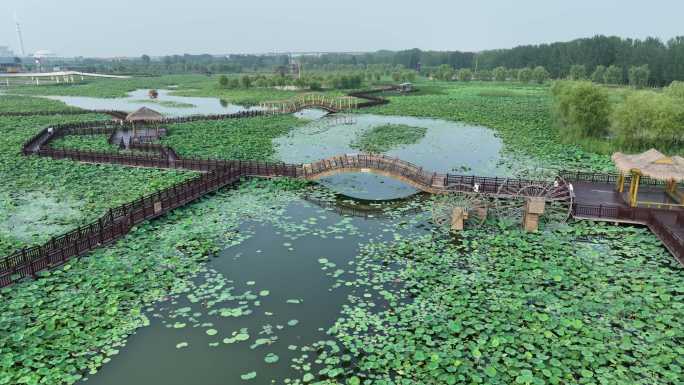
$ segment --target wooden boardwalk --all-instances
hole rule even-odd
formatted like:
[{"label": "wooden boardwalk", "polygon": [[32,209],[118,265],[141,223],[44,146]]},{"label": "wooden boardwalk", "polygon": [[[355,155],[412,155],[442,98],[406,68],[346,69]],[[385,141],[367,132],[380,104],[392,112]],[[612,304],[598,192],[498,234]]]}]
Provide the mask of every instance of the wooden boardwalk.
[{"label": "wooden boardwalk", "polygon": [[[0,259],[0,287],[7,286],[28,277],[36,277],[37,272],[59,266],[70,259],[122,237],[136,224],[159,216],[220,188],[237,183],[245,176],[275,177],[280,176],[307,179],[314,179],[341,172],[373,172],[401,180],[423,191],[434,194],[464,192],[480,194],[497,197],[510,196],[518,198],[537,196],[539,186],[552,186],[549,192],[551,198],[572,201],[572,214],[576,219],[605,221],[645,225],[658,237],[677,260],[684,266],[684,208],[672,204],[664,193],[662,184],[646,179],[641,179],[640,196],[653,203],[646,207],[630,207],[615,189],[616,176],[607,174],[562,173],[557,181],[541,181],[446,174],[439,174],[399,159],[370,154],[337,156],[308,164],[289,164],[266,162],[213,159],[189,159],[179,157],[172,148],[150,143],[131,143],[130,139],[116,133],[123,127],[118,123],[96,121],[56,125],[43,129],[23,145],[22,152],[25,156],[33,155],[91,163],[105,163],[129,166],[193,170],[203,172],[197,178],[177,184],[111,210],[95,222],[54,238],[45,244],[25,249]],[[128,140],[128,147],[143,151],[150,155],[55,149],[48,146],[52,140],[67,135],[83,135],[104,134],[115,140]],[[165,119],[162,123],[241,118],[265,115],[264,111],[247,111],[234,114]],[[349,96],[368,100],[359,104],[359,108],[387,103],[386,99],[369,94],[388,90],[384,89],[357,93]]]},{"label": "wooden boardwalk", "polygon": [[586,178],[575,180],[570,179],[575,195],[573,206],[573,215],[576,219],[580,219],[645,225],[658,237],[677,260],[684,266],[684,207],[675,205],[673,201],[664,193],[663,186],[641,186],[639,194],[640,198],[653,203],[645,207],[629,207],[623,194],[617,193],[615,184],[604,182],[591,181]]}]

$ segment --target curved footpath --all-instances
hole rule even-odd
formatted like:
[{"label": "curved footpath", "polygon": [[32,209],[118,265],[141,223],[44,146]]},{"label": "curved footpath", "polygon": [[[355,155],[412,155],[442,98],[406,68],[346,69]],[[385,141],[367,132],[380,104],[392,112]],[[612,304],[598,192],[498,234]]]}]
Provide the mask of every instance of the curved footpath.
[{"label": "curved footpath", "polygon": [[[42,130],[23,145],[22,153],[27,156],[33,155],[91,163],[107,163],[138,167],[147,167],[201,171],[202,175],[110,210],[95,222],[54,238],[42,245],[24,249],[0,259],[0,287],[7,286],[28,277],[36,277],[37,272],[59,266],[71,258],[84,254],[93,249],[113,242],[123,236],[135,225],[187,204],[206,194],[236,183],[243,177],[289,177],[313,180],[329,175],[344,172],[371,172],[398,179],[428,193],[439,194],[454,192],[468,192],[500,197],[517,196],[515,192],[534,195],[534,186],[553,186],[551,193],[555,200],[568,201],[576,218],[645,224],[660,238],[671,253],[684,265],[684,211],[637,208],[628,208],[617,199],[606,202],[594,199],[613,191],[614,175],[563,172],[557,182],[444,174],[429,171],[399,159],[370,154],[336,156],[308,164],[289,164],[270,162],[213,159],[180,158],[172,148],[154,144],[133,144],[134,148],[148,152],[150,155],[142,155],[59,149],[50,148],[50,141],[68,135],[109,134],[111,141],[128,128],[121,121],[103,122],[102,121],[53,125]],[[268,111],[245,111],[232,114],[200,116],[166,119],[162,121],[136,123],[136,128],[193,121],[246,118],[273,114]],[[355,106],[361,108],[386,104],[388,100],[376,94],[395,89],[392,87],[352,93],[348,95],[365,101]],[[94,111],[108,114],[118,119],[123,115],[118,111]],[[656,183],[643,178],[642,183],[647,185]]]}]

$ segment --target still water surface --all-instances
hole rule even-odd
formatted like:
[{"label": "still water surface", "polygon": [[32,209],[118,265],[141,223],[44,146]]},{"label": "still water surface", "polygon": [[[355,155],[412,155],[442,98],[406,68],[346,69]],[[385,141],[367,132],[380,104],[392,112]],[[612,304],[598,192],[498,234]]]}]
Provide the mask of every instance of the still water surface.
[{"label": "still water surface", "polygon": [[[209,314],[205,301],[191,302],[184,296],[159,303],[149,314],[151,325],[139,330],[113,359],[87,380],[87,384],[108,385],[146,385],[153,384],[176,385],[220,385],[250,383],[266,384],[273,383],[281,384],[287,378],[298,378],[298,374],[290,367],[292,359],[308,353],[312,358],[316,353],[300,351],[302,346],[329,339],[325,332],[336,320],[352,289],[342,286],[333,288],[337,279],[331,275],[334,270],[353,269],[353,262],[359,251],[359,244],[374,241],[390,240],[395,232],[393,219],[345,217],[301,199],[289,205],[283,218],[293,226],[316,217],[317,229],[336,228],[335,235],[308,233],[294,239],[270,224],[245,221],[239,231],[252,234],[251,238],[236,246],[228,248],[208,264],[209,273],[197,278],[197,284],[207,283],[211,286],[220,286],[216,278],[225,278],[235,294],[254,293],[258,298],[250,300],[224,300],[211,308],[233,308],[245,303],[252,313],[238,317],[224,317]],[[227,344],[221,341],[242,328],[246,328],[250,338],[246,341]],[[201,313],[194,324],[180,318],[171,318],[179,309],[191,307],[190,313]],[[273,342],[251,348],[257,338],[278,337]],[[267,363],[263,360],[269,352],[280,357],[277,363]],[[240,376],[253,371],[257,373],[256,379],[244,382]],[[319,258],[324,258],[337,266],[323,270]],[[176,322],[188,323],[184,328],[173,328]],[[219,332],[211,337],[206,333],[210,328]],[[186,341],[188,346],[180,349],[175,346]],[[265,290],[269,292],[266,296],[258,295]]]},{"label": "still water surface", "polygon": [[246,107],[227,103],[218,98],[204,97],[187,97],[170,95],[173,90],[158,90],[158,99],[149,99],[147,88],[131,92],[124,98],[103,98],[72,96],[46,96],[46,98],[62,101],[70,106],[86,109],[101,110],[117,110],[131,112],[143,107],[147,107],[170,117],[176,117],[203,114],[225,114],[248,110]]},{"label": "still water surface", "polygon": [[[415,143],[392,149],[384,154],[413,163],[433,172],[488,176],[510,176],[510,169],[504,165],[502,151],[503,143],[491,129],[438,119],[365,114],[323,117],[314,111],[304,111],[298,115],[306,119],[313,119],[310,123],[292,130],[289,135],[274,140],[277,150],[277,158],[287,163],[308,163],[334,156],[359,153],[350,145],[361,135],[372,128],[388,124],[400,124],[427,129],[425,136]],[[321,183],[340,193],[362,199],[394,199],[408,196],[417,193],[415,189],[391,178],[370,174],[354,173],[333,176],[322,179]]]}]

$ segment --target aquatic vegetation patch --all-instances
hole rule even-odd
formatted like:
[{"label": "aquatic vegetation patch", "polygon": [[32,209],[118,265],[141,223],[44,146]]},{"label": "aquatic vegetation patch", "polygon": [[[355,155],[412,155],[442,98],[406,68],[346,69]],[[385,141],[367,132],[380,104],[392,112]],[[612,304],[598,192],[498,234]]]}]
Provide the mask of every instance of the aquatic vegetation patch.
[{"label": "aquatic vegetation patch", "polygon": [[362,383],[385,384],[431,383],[450,384],[463,383],[540,384],[545,383],[676,384],[681,377],[682,358],[684,279],[681,268],[646,229],[585,223],[576,223],[556,230],[533,234],[497,229],[464,232],[458,241],[437,233],[420,236],[396,237],[395,242],[366,244],[352,274],[343,276],[344,285],[356,288],[337,323],[328,330],[332,340],[318,342],[311,347],[318,354],[303,361],[310,363],[311,370],[302,370],[302,382],[316,378],[334,383],[350,383],[355,376]]},{"label": "aquatic vegetation patch", "polygon": [[105,152],[116,152],[120,149],[117,145],[113,145],[108,142],[108,135],[67,135],[54,140],[50,143],[50,147],[61,149],[61,148]]},{"label": "aquatic vegetation patch", "polygon": [[387,125],[378,126],[364,132],[351,143],[350,146],[365,152],[376,153],[381,153],[404,146],[416,143],[426,136],[427,129],[422,127],[415,127],[402,124],[385,124]]},{"label": "aquatic vegetation patch", "polygon": [[5,193],[0,199],[0,238],[14,240],[18,243],[32,244],[45,238],[44,234],[60,234],[71,230],[73,223],[77,223],[82,216],[80,202],[66,199],[58,199],[38,191],[33,191],[21,196],[15,196]]},{"label": "aquatic vegetation patch", "polygon": [[287,133],[293,128],[305,122],[289,115],[281,115],[252,118],[219,120],[221,121],[201,121],[168,125],[169,134],[162,139],[162,143],[172,147],[180,156],[194,156],[227,159],[260,160],[266,160],[271,158],[275,152],[273,147],[272,139]]},{"label": "aquatic vegetation patch", "polygon": [[[196,300],[217,293],[215,281],[207,284],[204,295],[201,290],[189,294],[190,279],[201,271],[202,262],[219,250],[219,245],[230,245],[245,239],[232,232],[244,217],[273,218],[272,208],[276,201],[285,204],[298,196],[290,192],[276,193],[258,186],[278,183],[266,181],[245,184],[238,190],[221,191],[214,199],[204,199],[197,203],[172,212],[157,221],[147,222],[135,228],[122,240],[111,246],[95,250],[88,257],[70,261],[64,267],[40,274],[42,278],[0,290],[0,349],[2,356],[0,383],[72,383],[94,372],[123,346],[125,339],[136,329],[148,324],[149,320],[144,313],[146,307],[170,295],[186,293]],[[169,326],[192,325],[190,309],[179,309]],[[172,345],[180,349],[188,347],[188,341],[177,341]],[[215,334],[209,325],[207,334]]]}]

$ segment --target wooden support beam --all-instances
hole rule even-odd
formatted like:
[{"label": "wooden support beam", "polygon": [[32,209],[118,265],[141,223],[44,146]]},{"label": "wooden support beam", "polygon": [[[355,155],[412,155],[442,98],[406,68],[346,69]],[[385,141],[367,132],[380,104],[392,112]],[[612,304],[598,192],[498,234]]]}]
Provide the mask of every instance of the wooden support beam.
[{"label": "wooden support beam", "polygon": [[456,207],[452,209],[451,224],[451,231],[462,231],[464,228],[464,223],[468,218],[468,211],[461,207]]},{"label": "wooden support beam", "polygon": [[534,232],[538,231],[539,221],[539,217],[544,213],[545,209],[545,198],[541,197],[530,197],[525,200],[524,214],[523,217],[523,227],[524,231],[529,232]]}]

